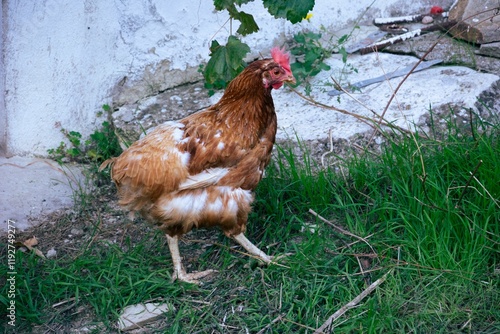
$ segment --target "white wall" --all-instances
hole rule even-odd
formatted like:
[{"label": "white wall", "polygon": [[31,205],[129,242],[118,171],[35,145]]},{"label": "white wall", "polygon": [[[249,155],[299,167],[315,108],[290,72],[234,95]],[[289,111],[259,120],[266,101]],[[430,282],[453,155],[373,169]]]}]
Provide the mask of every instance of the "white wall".
[{"label": "white wall", "polygon": [[3,16],[4,18],[3,9],[3,2],[0,2],[0,36],[3,36],[0,39],[0,101],[0,153],[6,151],[5,144],[6,146],[6,134],[7,120],[7,116],[5,108],[5,75],[4,56],[3,30]]},{"label": "white wall", "polygon": [[[208,60],[208,46],[213,37],[224,43],[229,33],[226,14],[214,11],[212,0],[173,1],[167,0],[47,0],[43,1],[3,0],[3,48],[4,63],[0,70],[0,88],[5,79],[5,110],[3,106],[3,95],[0,99],[0,148],[8,155],[46,155],[47,149],[56,147],[63,138],[59,127],[80,132],[86,136],[102,123],[95,115],[104,103],[124,104],[184,82],[196,80],[200,77],[196,70],[200,64]],[[251,46],[254,55],[258,55],[294,32],[305,28],[317,29],[322,25],[333,31],[351,23],[363,13],[372,0],[354,1],[317,0],[312,21],[293,26],[284,20],[274,20],[262,6],[261,1],[257,0],[243,8],[254,16],[262,31],[243,39]],[[381,16],[419,13],[430,7],[431,0],[377,0],[369,10],[365,22],[371,21],[374,16]],[[453,0],[440,0],[431,4],[449,5]]]}]

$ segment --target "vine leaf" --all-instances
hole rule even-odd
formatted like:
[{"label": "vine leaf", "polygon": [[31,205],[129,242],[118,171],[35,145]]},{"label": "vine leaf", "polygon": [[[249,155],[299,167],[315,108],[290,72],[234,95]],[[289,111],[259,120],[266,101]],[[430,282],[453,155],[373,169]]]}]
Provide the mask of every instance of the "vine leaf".
[{"label": "vine leaf", "polygon": [[235,15],[231,14],[231,17],[240,21],[241,23],[239,29],[238,27],[237,33],[242,35],[243,36],[256,32],[260,29],[255,21],[253,16],[242,11],[239,12],[235,13]]},{"label": "vine leaf", "polygon": [[284,18],[294,24],[299,22],[303,20],[311,9],[314,7],[315,1],[313,0],[263,0],[264,7],[266,7],[270,14],[277,18]]},{"label": "vine leaf", "polygon": [[229,8],[234,6],[235,4],[239,6],[254,1],[252,0],[214,0],[214,5],[216,9],[216,10],[220,11],[225,9],[229,9]]},{"label": "vine leaf", "polygon": [[203,72],[206,82],[207,88],[220,89],[224,87],[245,68],[245,63],[243,59],[250,50],[249,46],[247,44],[243,43],[235,36],[229,36],[228,41],[226,45],[220,45],[217,40],[212,41],[210,49],[211,53],[210,58]]},{"label": "vine leaf", "polygon": [[243,36],[256,32],[260,29],[259,28],[253,16],[245,12],[237,10],[236,5],[240,6],[254,0],[214,0],[214,5],[217,11],[227,10],[231,18],[240,21],[240,26],[237,31],[237,33]]}]

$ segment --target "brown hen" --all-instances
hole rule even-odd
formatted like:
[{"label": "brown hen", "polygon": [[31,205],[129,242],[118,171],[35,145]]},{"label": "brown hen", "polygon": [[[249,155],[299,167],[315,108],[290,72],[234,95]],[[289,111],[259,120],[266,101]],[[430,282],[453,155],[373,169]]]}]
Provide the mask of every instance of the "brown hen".
[{"label": "brown hen", "polygon": [[132,145],[119,156],[105,161],[100,168],[111,166],[111,175],[118,189],[119,204],[133,212],[138,212],[166,233],[174,267],[173,278],[192,283],[214,271],[210,270],[187,274],[182,265],[178,244],[179,237],[194,228],[219,226],[227,237],[232,237],[250,253],[268,264],[273,259],[252,244],[244,235],[248,217],[254,197],[253,192],[263,175],[264,170],[269,163],[277,129],[277,122],[271,90],[280,88],[284,82],[295,82],[289,63],[289,54],[275,47],[271,52],[272,58],[252,62],[229,85],[218,103],[204,110],[177,121],[167,122],[157,127],[150,133]]}]

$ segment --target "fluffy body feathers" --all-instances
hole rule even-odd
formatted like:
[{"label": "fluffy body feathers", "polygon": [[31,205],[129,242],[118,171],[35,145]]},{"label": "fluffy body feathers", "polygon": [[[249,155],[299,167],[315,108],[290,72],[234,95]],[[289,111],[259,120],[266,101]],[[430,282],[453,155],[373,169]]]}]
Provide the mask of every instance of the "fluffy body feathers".
[{"label": "fluffy body feathers", "polygon": [[276,135],[277,123],[271,91],[282,86],[284,82],[294,82],[289,63],[289,55],[276,48],[271,51],[273,58],[253,62],[237,77],[230,83],[220,101],[207,109],[177,121],[164,123],[131,146],[119,156],[103,163],[102,168],[110,165],[113,179],[117,186],[121,205],[131,211],[140,213],[166,233],[174,263],[174,277],[191,282],[199,278],[200,274],[186,274],[182,267],[177,244],[178,237],[188,232],[193,228],[219,226],[228,237],[233,237],[251,253],[269,263],[271,259],[249,242],[242,234],[245,230],[248,216],[254,197],[252,192],[258,184],[269,161]]}]

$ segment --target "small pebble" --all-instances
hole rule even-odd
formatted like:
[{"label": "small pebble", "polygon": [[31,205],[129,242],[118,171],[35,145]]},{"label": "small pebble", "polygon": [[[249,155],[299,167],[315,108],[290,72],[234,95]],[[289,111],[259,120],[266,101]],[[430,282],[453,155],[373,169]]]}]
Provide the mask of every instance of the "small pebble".
[{"label": "small pebble", "polygon": [[433,22],[433,18],[430,16],[424,16],[422,19],[422,23],[425,24],[429,24]]},{"label": "small pebble", "polygon": [[72,235],[76,235],[75,236],[83,234],[83,230],[75,228],[74,228],[73,229],[72,228],[70,232]]},{"label": "small pebble", "polygon": [[56,256],[57,254],[56,250],[53,248],[52,248],[49,250],[48,251],[46,255],[47,258],[52,258]]}]

